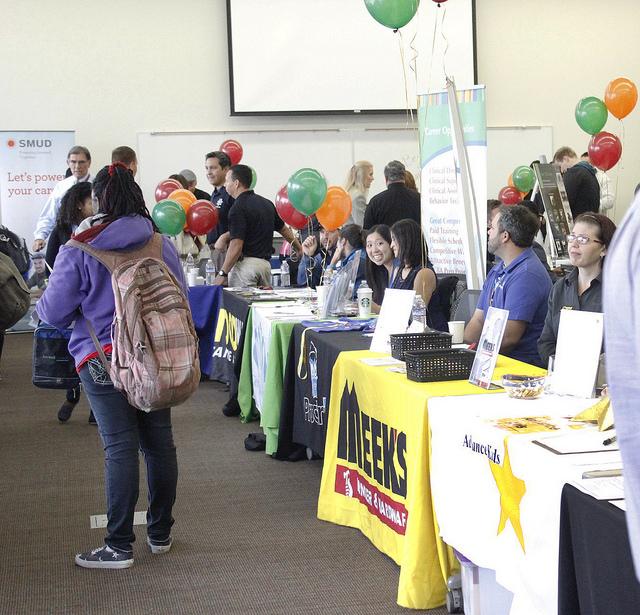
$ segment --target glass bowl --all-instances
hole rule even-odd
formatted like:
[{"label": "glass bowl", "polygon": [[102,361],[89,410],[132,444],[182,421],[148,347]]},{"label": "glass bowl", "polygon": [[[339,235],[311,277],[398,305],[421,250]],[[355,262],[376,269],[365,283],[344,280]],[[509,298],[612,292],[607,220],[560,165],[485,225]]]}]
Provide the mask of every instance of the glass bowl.
[{"label": "glass bowl", "polygon": [[509,396],[516,399],[536,399],[544,392],[545,376],[531,376],[515,374],[507,374],[502,377],[502,385]]}]

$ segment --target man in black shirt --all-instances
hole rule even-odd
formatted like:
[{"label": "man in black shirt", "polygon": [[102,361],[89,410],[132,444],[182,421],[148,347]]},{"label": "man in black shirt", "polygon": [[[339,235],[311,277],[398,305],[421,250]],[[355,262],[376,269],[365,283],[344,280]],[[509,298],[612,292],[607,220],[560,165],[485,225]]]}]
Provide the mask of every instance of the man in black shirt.
[{"label": "man in black shirt", "polygon": [[270,260],[273,250],[273,232],[278,231],[286,241],[290,242],[294,249],[301,252],[301,247],[290,228],[286,226],[277,213],[274,204],[265,198],[256,194],[250,188],[252,177],[251,167],[239,164],[231,167],[226,174],[225,187],[229,195],[235,199],[233,206],[229,213],[229,243],[224,262],[216,277],[215,284],[224,285],[228,279],[232,287],[267,286],[271,284],[271,271]]},{"label": "man in black shirt", "polygon": [[574,219],[580,214],[590,211],[598,214],[600,206],[600,187],[596,175],[596,169],[588,162],[579,160],[574,150],[565,146],[557,150],[554,155],[553,161],[563,175],[563,179],[572,215]]},{"label": "man in black shirt", "polygon": [[[219,238],[228,233],[228,215],[234,200],[227,192],[224,186],[226,173],[231,165],[230,160],[227,154],[221,151],[214,151],[207,154],[205,158],[205,169],[207,178],[209,182],[213,187],[213,191],[211,195],[211,201],[214,207],[218,209],[219,217],[218,225],[207,236],[207,242],[211,245],[216,244]],[[223,252],[226,251],[228,243],[228,235],[215,247]]]},{"label": "man in black shirt", "polygon": [[406,187],[405,182],[405,174],[406,170],[404,164],[398,161],[391,161],[386,165],[384,172],[387,189],[372,198],[365,211],[363,228],[368,229],[378,224],[384,224],[390,227],[396,222],[403,219],[413,219],[419,226],[421,217],[420,197],[419,193]]}]

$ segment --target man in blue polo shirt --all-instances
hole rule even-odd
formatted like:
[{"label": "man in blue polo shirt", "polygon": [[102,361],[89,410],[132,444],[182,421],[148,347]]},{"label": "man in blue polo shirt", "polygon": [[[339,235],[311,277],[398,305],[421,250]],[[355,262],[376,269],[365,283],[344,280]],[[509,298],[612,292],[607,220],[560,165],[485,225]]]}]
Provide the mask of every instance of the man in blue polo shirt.
[{"label": "man in blue polo shirt", "polygon": [[535,365],[540,365],[541,361],[537,351],[537,341],[542,331],[547,310],[547,303],[552,284],[548,274],[531,247],[539,225],[532,212],[522,205],[510,206],[501,206],[491,223],[488,233],[488,251],[502,260],[490,270],[484,285],[475,312],[465,329],[464,339],[466,343],[478,343],[481,334],[486,312],[490,306],[510,311],[500,350],[501,354]]}]

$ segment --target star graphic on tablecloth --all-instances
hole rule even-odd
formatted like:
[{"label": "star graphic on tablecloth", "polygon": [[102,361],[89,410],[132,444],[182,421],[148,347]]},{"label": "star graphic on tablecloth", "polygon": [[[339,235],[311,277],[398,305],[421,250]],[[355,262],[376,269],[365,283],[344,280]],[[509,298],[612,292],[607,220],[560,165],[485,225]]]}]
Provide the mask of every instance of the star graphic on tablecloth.
[{"label": "star graphic on tablecloth", "polygon": [[497,532],[498,536],[504,529],[509,519],[524,553],[525,549],[523,532],[520,520],[520,503],[526,491],[525,482],[514,475],[512,471],[509,456],[507,441],[505,437],[504,446],[504,458],[502,466],[496,464],[489,460],[490,468],[500,494],[500,509],[501,507],[500,519]]}]

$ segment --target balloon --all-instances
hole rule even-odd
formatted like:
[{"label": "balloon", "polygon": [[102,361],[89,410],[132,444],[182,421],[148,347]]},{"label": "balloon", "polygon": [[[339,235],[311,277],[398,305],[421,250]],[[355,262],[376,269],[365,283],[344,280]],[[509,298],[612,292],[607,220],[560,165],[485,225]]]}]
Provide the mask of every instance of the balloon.
[{"label": "balloon", "polygon": [[177,180],[171,179],[167,179],[160,182],[157,186],[155,192],[155,198],[157,203],[168,198],[169,194],[174,191],[183,187]]},{"label": "balloon", "polygon": [[616,118],[621,119],[627,116],[634,108],[637,102],[638,96],[637,88],[633,82],[626,78],[616,78],[607,85],[605,92],[605,103],[608,109]]},{"label": "balloon", "polygon": [[209,201],[202,199],[194,202],[190,207],[186,215],[187,228],[193,235],[205,235],[215,228],[218,223],[219,215],[218,210]]},{"label": "balloon", "polygon": [[282,186],[276,195],[275,200],[275,206],[278,214],[282,220],[290,226],[298,230],[306,227],[309,220],[309,218],[295,209],[289,200],[286,186]]},{"label": "balloon", "polygon": [[513,178],[513,174],[510,174],[508,178],[507,186],[514,187]]},{"label": "balloon", "polygon": [[513,186],[519,191],[525,194],[532,190],[535,184],[535,173],[530,167],[522,165],[524,166],[519,166],[512,172]]},{"label": "balloon", "polygon": [[327,186],[325,178],[315,169],[303,168],[295,172],[289,179],[287,185],[287,191],[289,200],[298,211],[307,216],[314,214],[320,207],[324,201],[327,191]]},{"label": "balloon", "polygon": [[252,190],[254,189],[257,182],[257,174],[254,168],[252,167],[250,167],[252,174],[252,178],[250,186],[251,191]]},{"label": "balloon", "polygon": [[222,151],[228,155],[231,161],[231,165],[236,165],[241,161],[243,154],[243,149],[240,143],[235,140],[231,139],[229,140],[225,140],[220,146],[220,151]]},{"label": "balloon", "polygon": [[519,203],[521,199],[520,193],[517,188],[508,186],[501,189],[498,195],[498,199],[505,205],[513,205]]},{"label": "balloon", "polygon": [[331,231],[336,229],[343,225],[351,214],[352,206],[351,197],[343,188],[336,186],[332,186],[328,188],[326,197],[322,205],[316,214],[319,223],[327,230]]},{"label": "balloon", "polygon": [[592,135],[602,130],[608,118],[608,112],[604,102],[596,97],[590,96],[579,100],[575,109],[575,117],[576,121],[582,130]]},{"label": "balloon", "polygon": [[395,30],[404,26],[413,18],[417,11],[420,0],[364,0],[367,10],[375,20],[385,26]]},{"label": "balloon", "polygon": [[194,194],[190,191],[181,187],[180,189],[174,191],[169,194],[168,199],[174,201],[178,203],[182,206],[186,213],[191,205],[197,200]]},{"label": "balloon", "polygon": [[171,200],[163,200],[156,204],[152,212],[152,218],[156,225],[162,233],[170,235],[176,235],[182,231],[186,220],[186,215],[184,210],[180,204]]},{"label": "balloon", "polygon": [[611,169],[620,159],[622,152],[622,145],[617,136],[607,132],[600,132],[592,136],[588,146],[589,157],[592,164],[596,167],[604,171]]}]

